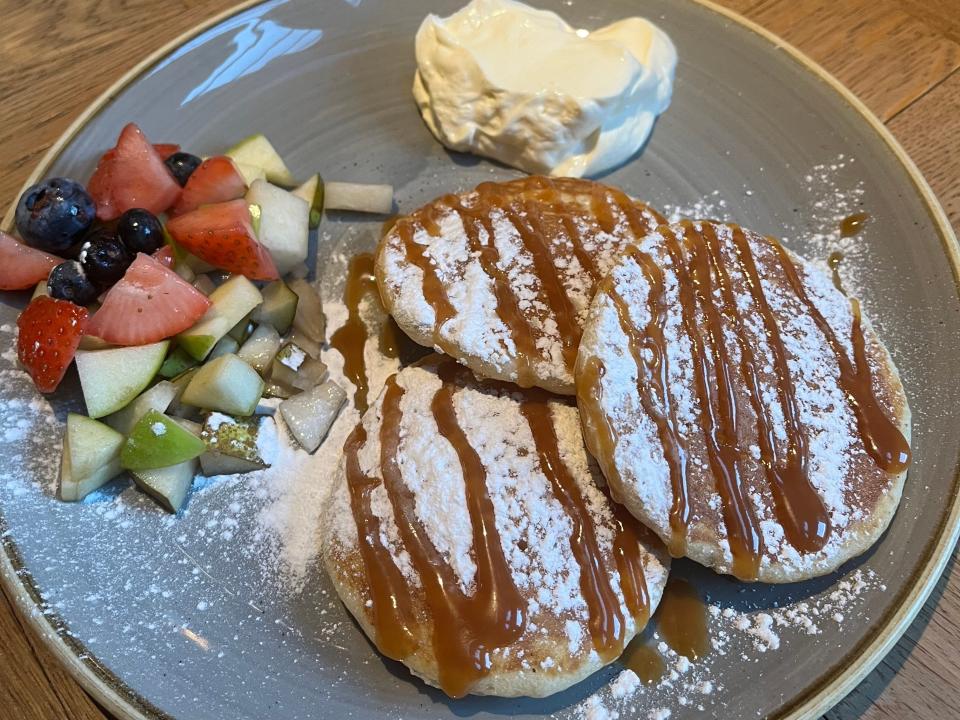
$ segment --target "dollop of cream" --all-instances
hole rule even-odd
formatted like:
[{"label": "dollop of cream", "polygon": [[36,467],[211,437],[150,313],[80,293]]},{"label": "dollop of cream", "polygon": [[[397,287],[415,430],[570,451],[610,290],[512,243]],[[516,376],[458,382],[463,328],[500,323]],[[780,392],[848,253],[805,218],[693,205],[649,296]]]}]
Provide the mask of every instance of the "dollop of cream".
[{"label": "dollop of cream", "polygon": [[450,149],[476,153],[532,173],[577,177],[599,174],[624,162],[641,148],[649,136],[656,118],[669,106],[677,58],[673,44],[664,32],[646,19],[631,17],[591,32],[573,28],[554,12],[536,9],[515,0],[474,0],[448,18],[428,14],[417,32],[415,46],[418,67],[412,91],[425,122],[437,139]]}]

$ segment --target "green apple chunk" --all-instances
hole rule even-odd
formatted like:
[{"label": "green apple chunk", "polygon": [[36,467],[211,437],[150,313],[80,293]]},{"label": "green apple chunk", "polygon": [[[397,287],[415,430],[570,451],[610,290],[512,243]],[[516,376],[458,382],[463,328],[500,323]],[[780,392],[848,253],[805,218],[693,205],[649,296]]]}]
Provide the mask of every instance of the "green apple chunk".
[{"label": "green apple chunk", "polygon": [[295,182],[294,176],[287,167],[282,158],[267,138],[261,134],[256,134],[245,139],[224,153],[239,164],[252,166],[264,169],[267,180],[286,186],[293,186]]},{"label": "green apple chunk", "polygon": [[121,472],[120,455],[124,442],[123,435],[105,424],[82,415],[70,413],[67,418],[67,425],[63,445],[60,479],[60,498],[66,501],[78,501],[103,485]]},{"label": "green apple chunk", "polygon": [[150,410],[136,423],[126,440],[120,455],[121,465],[125,468],[133,470],[151,469],[175,465],[197,457],[206,450],[205,443],[197,436],[172,419],[155,410]]},{"label": "green apple chunk", "polygon": [[346,183],[340,182],[326,182],[324,191],[325,195],[324,202],[327,210],[342,210],[371,213],[386,214],[393,212],[394,190],[391,185]]},{"label": "green apple chunk", "polygon": [[159,369],[158,373],[161,377],[169,379],[176,377],[192,367],[196,366],[198,361],[180,347],[175,347],[168,355]]},{"label": "green apple chunk", "polygon": [[208,449],[200,458],[200,464],[204,475],[209,476],[250,472],[268,467],[258,448],[258,441],[261,430],[261,418],[235,418],[218,413],[210,413],[205,420],[201,435]]},{"label": "green apple chunk", "polygon": [[264,383],[256,371],[249,365],[233,354],[226,354],[201,367],[192,378],[181,398],[182,403],[204,409],[239,416],[247,416],[253,413],[263,393]]},{"label": "green apple chunk", "polygon": [[298,196],[308,202],[310,206],[309,227],[312,229],[318,227],[320,222],[324,205],[324,183],[322,177],[318,174],[314,174],[309,179],[292,191],[294,195]]},{"label": "green apple chunk", "polygon": [[295,279],[290,282],[289,287],[298,297],[298,302],[293,322],[293,326],[296,331],[307,336],[316,343],[321,344],[325,341],[325,318],[320,297],[315,288],[308,281],[301,279]]},{"label": "green apple chunk", "polygon": [[124,435],[129,435],[139,420],[149,411],[165,412],[178,393],[177,386],[170,382],[165,380],[159,382],[144,392],[123,409],[107,417],[105,421],[113,428]]},{"label": "green apple chunk", "polygon": [[205,273],[197,274],[197,277],[193,283],[194,287],[208,297],[216,289],[216,285],[208,274]]},{"label": "green apple chunk", "polygon": [[198,461],[194,458],[175,465],[159,468],[137,470],[131,471],[135,483],[158,502],[168,512],[175,513],[180,509],[196,474]]},{"label": "green apple chunk", "polygon": [[259,291],[248,279],[241,275],[235,275],[209,295],[212,305],[198,323],[178,336],[178,343],[189,355],[198,360],[205,359],[219,340],[230,332],[242,319],[262,302],[262,297]]},{"label": "green apple chunk", "polygon": [[260,324],[270,324],[281,336],[289,331],[293,323],[299,301],[298,295],[294,292],[281,280],[271,282],[262,291],[263,302],[253,315],[253,320]]},{"label": "green apple chunk", "polygon": [[257,180],[251,184],[245,198],[248,203],[260,206],[260,223],[258,239],[270,252],[280,274],[284,275],[305,261],[308,253],[309,221],[310,207],[308,202],[288,191],[262,180]]},{"label": "green apple chunk", "polygon": [[169,340],[149,345],[90,351],[77,351],[76,362],[86,406],[90,417],[99,418],[119,410],[127,405],[143,391],[157,373],[163,361],[169,346]]},{"label": "green apple chunk", "polygon": [[296,439],[304,449],[311,453],[317,449],[335,420],[347,398],[345,391],[332,381],[328,381],[312,389],[283,401],[279,407],[282,417]]},{"label": "green apple chunk", "polygon": [[268,324],[261,324],[256,328],[237,353],[238,357],[256,370],[262,375],[266,373],[277,354],[281,345],[280,335],[274,327]]}]

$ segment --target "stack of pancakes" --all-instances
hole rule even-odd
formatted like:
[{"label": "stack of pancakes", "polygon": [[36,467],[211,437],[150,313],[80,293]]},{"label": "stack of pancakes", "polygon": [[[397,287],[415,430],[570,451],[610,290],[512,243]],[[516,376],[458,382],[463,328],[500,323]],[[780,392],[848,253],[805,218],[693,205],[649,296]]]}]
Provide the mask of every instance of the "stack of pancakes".
[{"label": "stack of pancakes", "polygon": [[542,696],[564,689],[615,658],[648,621],[664,589],[671,557],[686,557],[744,580],[789,583],[830,572],[874,543],[895,513],[909,461],[909,409],[896,369],[858,304],[833,287],[829,277],[775,241],[737,226],[697,220],[668,225],[656,211],[618,190],[585,180],[532,177],[442,197],[396,222],[382,240],[377,257],[377,282],[386,308],[409,337],[439,352],[393,376],[348,440],[336,482],[327,501],[323,546],[325,564],[342,599],[380,650],[454,697],[467,693]]}]

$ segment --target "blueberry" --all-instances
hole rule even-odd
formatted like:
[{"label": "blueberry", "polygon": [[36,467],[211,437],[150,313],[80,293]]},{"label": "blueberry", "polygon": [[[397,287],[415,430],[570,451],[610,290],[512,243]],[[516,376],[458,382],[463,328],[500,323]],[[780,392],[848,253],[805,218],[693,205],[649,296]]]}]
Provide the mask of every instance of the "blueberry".
[{"label": "blueberry", "polygon": [[55,266],[48,277],[47,290],[49,296],[58,299],[66,300],[79,305],[87,305],[93,302],[98,296],[98,289],[85,274],[80,262],[71,260]]},{"label": "blueberry", "polygon": [[138,208],[125,211],[121,216],[117,225],[117,234],[131,253],[143,252],[149,254],[160,248],[164,243],[163,229],[161,223],[153,214],[146,210]]},{"label": "blueberry", "polygon": [[101,289],[105,289],[121,279],[134,258],[121,240],[107,228],[98,228],[82,245],[79,256],[80,263],[86,276]]},{"label": "blueberry", "polygon": [[189,153],[181,152],[176,152],[171,155],[164,161],[170,171],[181,186],[184,186],[191,175],[202,162],[201,158]]},{"label": "blueberry", "polygon": [[26,190],[20,198],[15,213],[16,226],[22,239],[29,245],[54,254],[65,254],[87,230],[95,219],[96,207],[92,198],[78,182],[65,178],[52,178],[32,186]]}]

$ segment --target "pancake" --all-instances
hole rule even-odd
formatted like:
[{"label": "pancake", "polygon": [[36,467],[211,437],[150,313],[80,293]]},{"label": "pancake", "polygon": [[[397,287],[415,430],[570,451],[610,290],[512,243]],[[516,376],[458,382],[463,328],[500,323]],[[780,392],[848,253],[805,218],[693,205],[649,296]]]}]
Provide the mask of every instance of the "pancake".
[{"label": "pancake", "polygon": [[573,368],[584,319],[596,285],[627,246],[651,231],[662,218],[652,209],[613,188],[582,179],[531,177],[503,183],[483,183],[470,193],[443,196],[411,214],[400,218],[381,240],[377,258],[377,279],[384,304],[402,329],[417,342],[454,357],[482,377],[518,383],[521,387],[539,387],[561,394],[575,394]]},{"label": "pancake", "polygon": [[322,557],[341,599],[382,653],[405,663],[414,674],[456,698],[465,694],[542,697],[560,691],[614,660],[634,635],[643,628],[661,597],[670,562],[661,542],[607,496],[601,473],[584,448],[578,412],[572,401],[497,383],[477,381],[471,372],[450,359],[434,355],[393,375],[345,444],[344,457],[324,507]]},{"label": "pancake", "polygon": [[686,221],[659,228],[626,254],[599,286],[585,326],[577,364],[578,399],[587,446],[601,465],[615,497],[666,542],[674,556],[685,555],[717,571],[764,582],[793,582],[825,574],[869,548],[886,529],[898,505],[909,460],[910,411],[896,368],[858,303],[835,288],[827,275],[770,239],[732,225]]}]

